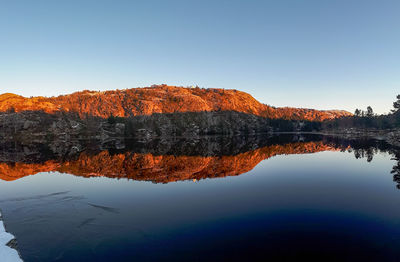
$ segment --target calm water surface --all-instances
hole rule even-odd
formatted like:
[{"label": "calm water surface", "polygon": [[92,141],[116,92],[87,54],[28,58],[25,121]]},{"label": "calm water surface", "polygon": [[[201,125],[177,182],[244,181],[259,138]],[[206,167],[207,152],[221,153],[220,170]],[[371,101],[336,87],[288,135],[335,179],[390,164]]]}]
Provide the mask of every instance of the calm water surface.
[{"label": "calm water surface", "polygon": [[[160,167],[153,162],[163,156],[150,156],[145,165],[135,166],[138,179],[112,178],[112,170],[105,174],[104,168],[96,168],[100,174],[73,175],[59,172],[41,172],[9,181],[0,180],[0,205],[7,229],[17,238],[19,250],[24,261],[247,261],[251,260],[296,261],[301,259],[333,261],[400,261],[400,192],[390,172],[395,164],[393,151],[375,149],[358,151],[342,145],[341,150],[337,146],[317,147],[311,142],[298,142],[292,143],[276,143],[230,156],[228,160],[221,156],[192,156],[189,160],[175,155]],[[159,181],[140,181],[142,172],[163,175],[156,173],[170,165],[167,169],[175,178],[166,177]],[[207,179],[199,179],[199,174],[207,167]],[[180,167],[174,161],[181,163],[185,167]],[[372,155],[374,160],[366,161]],[[135,155],[135,159],[144,155]]]}]

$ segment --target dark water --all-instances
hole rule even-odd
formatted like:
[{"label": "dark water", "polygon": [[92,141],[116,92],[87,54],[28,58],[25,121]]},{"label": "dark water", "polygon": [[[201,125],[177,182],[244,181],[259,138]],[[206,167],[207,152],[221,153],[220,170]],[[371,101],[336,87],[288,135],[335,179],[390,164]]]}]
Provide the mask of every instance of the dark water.
[{"label": "dark water", "polygon": [[[240,145],[238,141],[228,147],[226,138],[219,147],[214,142],[180,146],[174,151],[174,147],[168,147],[169,154],[129,149],[122,152],[95,152],[91,154],[52,160],[55,166],[38,173],[34,170],[28,175],[7,181],[0,180],[0,204],[7,229],[16,236],[22,258],[26,261],[252,261],[260,260],[283,261],[315,260],[330,261],[400,261],[400,192],[396,185],[397,150],[376,141],[340,141],[318,137],[283,137],[257,140]],[[17,173],[32,167],[7,162],[7,169]],[[47,166],[49,159],[40,162],[24,163]],[[201,152],[200,147],[209,148]]]}]

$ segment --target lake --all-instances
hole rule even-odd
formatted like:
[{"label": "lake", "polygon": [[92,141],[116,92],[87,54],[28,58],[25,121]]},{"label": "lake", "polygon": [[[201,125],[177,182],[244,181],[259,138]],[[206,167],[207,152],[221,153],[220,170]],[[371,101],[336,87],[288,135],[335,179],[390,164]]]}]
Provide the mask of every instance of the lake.
[{"label": "lake", "polygon": [[129,141],[117,148],[90,148],[78,153],[56,154],[47,148],[32,149],[20,147],[3,151],[0,160],[0,207],[7,230],[16,237],[20,254],[24,261],[249,261],[261,260],[282,261],[297,261],[302,259],[330,261],[400,261],[400,192],[397,186],[400,163],[398,150],[379,141],[367,140],[350,140],[314,135],[282,135],[274,137],[240,138],[210,138],[191,141],[160,141],[148,143],[141,141]]}]

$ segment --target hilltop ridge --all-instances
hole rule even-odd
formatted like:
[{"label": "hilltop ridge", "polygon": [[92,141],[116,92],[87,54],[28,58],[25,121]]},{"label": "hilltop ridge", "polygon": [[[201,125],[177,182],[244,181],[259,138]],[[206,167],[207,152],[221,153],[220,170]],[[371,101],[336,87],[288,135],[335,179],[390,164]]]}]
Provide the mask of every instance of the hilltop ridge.
[{"label": "hilltop ridge", "polygon": [[319,121],[353,115],[347,111],[337,110],[321,110],[298,108],[284,107],[278,108],[261,103],[249,94],[241,91],[230,89],[210,89],[181,87],[164,85],[154,85],[149,87],[107,91],[90,91],[86,90],[66,95],[62,95],[55,97],[35,97],[27,98],[12,94],[6,94],[0,95],[0,112],[13,111],[19,112],[24,111],[32,111],[41,110],[47,113],[53,113],[61,111],[68,112],[76,112],[82,117],[89,115],[105,118],[112,116],[125,117],[129,117],[141,115],[150,115],[156,113],[194,112],[211,111],[235,111],[273,119],[277,119]]}]

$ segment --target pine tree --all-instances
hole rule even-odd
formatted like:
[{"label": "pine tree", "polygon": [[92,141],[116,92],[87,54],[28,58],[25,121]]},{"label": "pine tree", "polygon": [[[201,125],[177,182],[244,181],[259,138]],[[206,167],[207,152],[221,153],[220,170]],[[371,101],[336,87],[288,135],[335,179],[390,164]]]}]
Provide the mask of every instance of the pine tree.
[{"label": "pine tree", "polygon": [[397,101],[393,102],[393,106],[395,108],[391,111],[394,113],[398,112],[400,109],[400,95],[397,95]]},{"label": "pine tree", "polygon": [[371,106],[368,106],[367,108],[367,112],[366,116],[369,117],[373,117],[374,113],[373,114],[373,110]]}]

